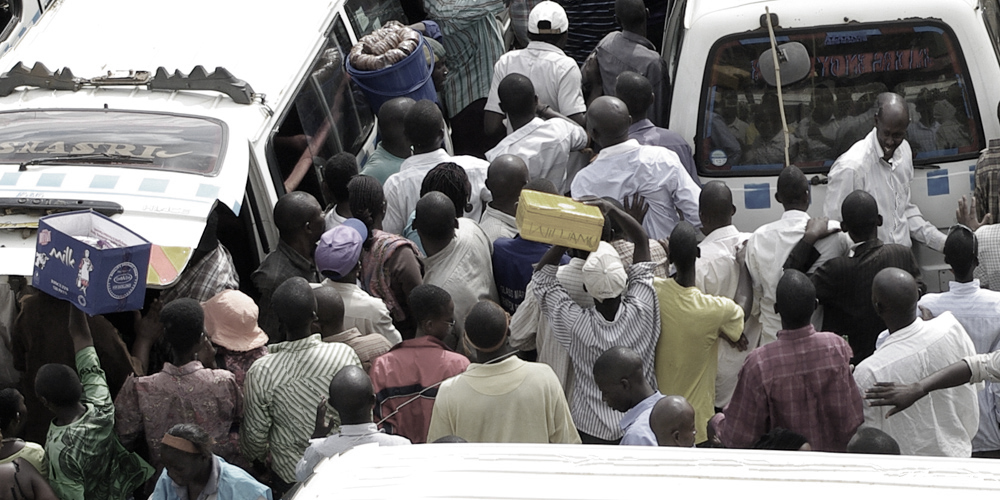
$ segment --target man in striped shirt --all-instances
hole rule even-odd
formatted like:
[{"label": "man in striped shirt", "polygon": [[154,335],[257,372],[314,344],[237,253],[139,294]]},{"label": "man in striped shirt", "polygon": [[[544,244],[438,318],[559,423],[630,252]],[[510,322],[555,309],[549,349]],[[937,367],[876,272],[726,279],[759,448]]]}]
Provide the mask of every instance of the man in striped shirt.
[{"label": "man in striped shirt", "polygon": [[278,317],[280,332],[288,341],[269,346],[269,354],[255,362],[248,371],[245,382],[245,411],[240,438],[242,453],[250,460],[263,462],[270,453],[275,477],[273,487],[276,496],[282,495],[295,481],[295,468],[308,445],[311,432],[315,424],[316,407],[326,396],[332,378],[342,368],[349,365],[362,366],[359,358],[349,346],[339,343],[323,343],[319,334],[311,334],[311,326],[315,316],[316,303],[310,284],[302,277],[293,277],[280,284],[272,295],[271,308]]},{"label": "man in striped shirt", "polygon": [[652,388],[657,388],[653,367],[655,346],[660,333],[660,320],[656,295],[652,285],[654,263],[650,262],[648,237],[640,224],[622,210],[604,200],[596,199],[587,203],[601,208],[605,215],[617,221],[635,242],[634,262],[629,268],[626,276],[616,252],[605,243],[588,257],[583,269],[585,289],[594,297],[596,308],[581,308],[571,297],[556,278],[557,262],[567,248],[555,246],[544,255],[534,275],[535,293],[555,338],[568,350],[573,365],[575,384],[570,410],[584,444],[617,444],[623,434],[619,424],[623,414],[610,408],[603,402],[602,394],[593,377],[593,367],[598,357],[613,346],[628,347],[642,356],[643,373]]}]

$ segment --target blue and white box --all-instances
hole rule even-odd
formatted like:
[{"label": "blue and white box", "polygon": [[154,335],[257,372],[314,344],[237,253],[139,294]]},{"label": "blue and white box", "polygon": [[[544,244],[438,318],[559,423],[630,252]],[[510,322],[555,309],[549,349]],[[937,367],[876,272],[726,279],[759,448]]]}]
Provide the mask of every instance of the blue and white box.
[{"label": "blue and white box", "polygon": [[55,297],[69,301],[89,315],[93,315],[143,309],[151,244],[147,240],[111,219],[93,211],[77,211],[42,217],[39,221],[32,286]]}]

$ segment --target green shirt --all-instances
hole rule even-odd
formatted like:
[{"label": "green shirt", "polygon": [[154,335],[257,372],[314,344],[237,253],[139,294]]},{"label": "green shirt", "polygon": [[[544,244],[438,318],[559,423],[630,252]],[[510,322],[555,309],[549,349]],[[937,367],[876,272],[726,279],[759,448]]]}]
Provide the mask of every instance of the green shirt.
[{"label": "green shirt", "polygon": [[362,175],[368,175],[377,179],[379,183],[384,185],[389,176],[398,172],[405,158],[400,158],[390,153],[379,143],[376,149],[368,159],[360,173]]},{"label": "green shirt", "polygon": [[85,413],[74,422],[61,426],[51,423],[48,433],[45,448],[49,458],[49,481],[52,488],[61,500],[109,500],[125,499],[154,473],[153,469],[137,455],[124,449],[113,432],[115,408],[96,351],[92,346],[76,352],[77,369],[83,388],[82,402],[86,408]]}]

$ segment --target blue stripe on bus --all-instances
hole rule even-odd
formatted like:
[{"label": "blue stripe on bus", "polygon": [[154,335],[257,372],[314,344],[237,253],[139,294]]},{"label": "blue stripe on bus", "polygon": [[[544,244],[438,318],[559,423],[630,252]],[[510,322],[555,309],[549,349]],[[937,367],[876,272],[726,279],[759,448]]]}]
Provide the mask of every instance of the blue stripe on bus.
[{"label": "blue stripe on bus", "polygon": [[761,183],[759,184],[744,184],[744,204],[746,209],[770,209],[770,185],[767,183]]}]

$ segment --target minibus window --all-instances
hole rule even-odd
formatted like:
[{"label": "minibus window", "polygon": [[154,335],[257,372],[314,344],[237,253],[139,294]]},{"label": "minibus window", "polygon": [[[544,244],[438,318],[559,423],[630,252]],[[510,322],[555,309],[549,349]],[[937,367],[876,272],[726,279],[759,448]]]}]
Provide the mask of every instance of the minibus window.
[{"label": "minibus window", "polygon": [[[784,107],[790,135],[790,160],[808,172],[827,172],[835,159],[873,129],[875,96],[890,90],[906,97],[912,116],[907,136],[917,165],[975,157],[985,143],[964,57],[953,34],[946,26],[930,21],[870,25],[857,25],[780,31],[776,33],[778,43],[800,42],[806,47],[813,64],[812,73],[803,80],[783,86]],[[710,54],[696,140],[696,159],[702,175],[775,175],[784,163],[784,146],[776,89],[764,82],[758,60],[771,44],[765,32],[726,37],[717,43]]]}]

